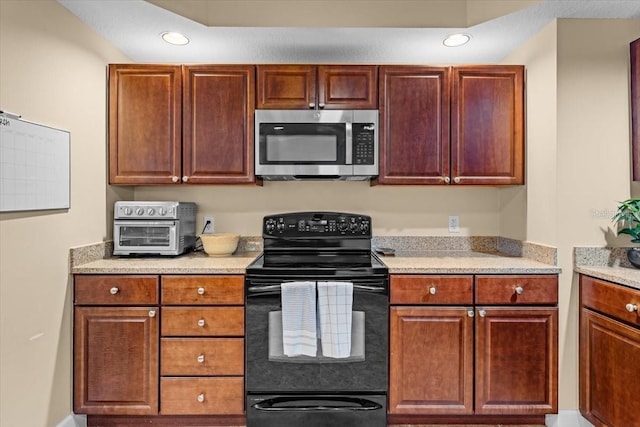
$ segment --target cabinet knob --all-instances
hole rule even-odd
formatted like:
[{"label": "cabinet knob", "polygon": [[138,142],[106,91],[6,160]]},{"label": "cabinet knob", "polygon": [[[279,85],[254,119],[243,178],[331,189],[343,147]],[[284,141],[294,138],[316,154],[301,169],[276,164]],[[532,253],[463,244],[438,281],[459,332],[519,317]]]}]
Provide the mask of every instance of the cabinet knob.
[{"label": "cabinet knob", "polygon": [[185,176],[182,177],[182,182],[186,182],[185,183],[188,181],[189,177],[185,175]]},{"label": "cabinet knob", "polygon": [[205,355],[202,354],[197,357],[198,364],[199,363],[203,363],[205,360]]},{"label": "cabinet knob", "polygon": [[173,183],[175,183],[179,182],[179,177],[177,176],[172,176],[171,180],[172,180]]},{"label": "cabinet knob", "polygon": [[319,103],[319,105],[318,105],[320,109],[324,109],[325,108],[325,104],[323,103]]},{"label": "cabinet knob", "polygon": [[205,320],[203,319],[199,319],[197,323],[198,326],[200,327],[204,327],[205,325]]},{"label": "cabinet knob", "polygon": [[468,310],[467,313],[468,317],[469,317],[473,318],[475,314],[473,310]]},{"label": "cabinet knob", "polygon": [[155,317],[156,313],[156,311],[155,310],[151,310],[148,312],[148,316],[151,318]]},{"label": "cabinet knob", "polygon": [[197,401],[201,403],[203,403],[205,399],[205,395],[206,394],[202,393],[197,396]]},{"label": "cabinet knob", "polygon": [[486,311],[481,309],[481,310],[478,311],[479,316],[483,318],[486,316]]},{"label": "cabinet knob", "polygon": [[314,102],[310,102],[308,105],[310,109],[311,109],[315,108],[315,104]]},{"label": "cabinet knob", "polygon": [[455,184],[460,183],[461,179],[460,177],[455,177],[453,180]]},{"label": "cabinet knob", "polygon": [[524,291],[523,287],[519,285],[517,285],[514,290],[517,295],[522,295],[522,294]]},{"label": "cabinet knob", "polygon": [[450,181],[450,177],[446,176],[444,177],[443,178],[444,182],[447,184],[449,184],[451,180]]},{"label": "cabinet knob", "polygon": [[204,295],[205,291],[205,288],[204,287],[200,287],[197,289],[197,293],[200,295]]},{"label": "cabinet knob", "polygon": [[113,295],[115,295],[119,292],[119,288],[117,287],[113,287],[110,289],[110,293]]},{"label": "cabinet knob", "polygon": [[435,295],[437,291],[436,287],[433,286],[429,288],[429,292],[431,295]]},{"label": "cabinet knob", "polygon": [[630,303],[626,304],[626,309],[627,311],[632,313],[633,312],[638,312],[638,305],[632,304],[633,303]]}]

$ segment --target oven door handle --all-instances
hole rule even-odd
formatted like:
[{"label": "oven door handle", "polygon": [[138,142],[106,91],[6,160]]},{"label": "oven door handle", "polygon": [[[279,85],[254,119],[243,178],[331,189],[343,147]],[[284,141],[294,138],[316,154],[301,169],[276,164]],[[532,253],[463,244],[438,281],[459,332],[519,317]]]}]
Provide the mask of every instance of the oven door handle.
[{"label": "oven door handle", "polygon": [[[275,284],[273,285],[251,286],[247,288],[248,293],[276,292],[281,292],[281,284]],[[354,289],[359,290],[375,292],[386,292],[386,288],[381,286],[362,285],[358,284],[354,284],[353,287]]]},{"label": "oven door handle", "polygon": [[[306,396],[297,396],[295,397],[277,397],[258,402],[251,406],[257,410],[262,411],[332,411],[340,412],[351,411],[369,411],[382,409],[382,405],[367,399],[349,397],[345,396],[341,397]],[[301,401],[324,401],[328,402],[335,401],[336,405],[314,404],[304,406],[292,404],[290,405],[282,404],[289,402],[295,403]],[[343,404],[350,403],[349,407]]]}]

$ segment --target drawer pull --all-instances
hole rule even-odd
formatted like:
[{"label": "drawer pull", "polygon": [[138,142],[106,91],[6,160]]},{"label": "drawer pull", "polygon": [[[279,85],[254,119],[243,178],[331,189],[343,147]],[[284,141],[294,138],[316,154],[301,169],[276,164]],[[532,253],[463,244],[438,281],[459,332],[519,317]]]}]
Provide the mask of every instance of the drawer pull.
[{"label": "drawer pull", "polygon": [[110,293],[113,295],[115,295],[119,292],[119,288],[117,287],[113,287],[110,289]]},{"label": "drawer pull", "polygon": [[468,310],[467,313],[468,317],[469,317],[473,318],[475,313],[474,312],[473,310]]},{"label": "drawer pull", "polygon": [[626,310],[631,313],[635,311],[636,312],[638,312],[638,305],[632,304],[633,303],[630,303],[626,304]]},{"label": "drawer pull", "polygon": [[197,289],[197,293],[200,295],[204,295],[205,291],[205,288],[204,287],[200,287]]},{"label": "drawer pull", "polygon": [[202,393],[197,396],[197,400],[198,402],[203,403],[205,400],[205,395],[206,394]]},{"label": "drawer pull", "polygon": [[155,310],[151,310],[148,313],[148,315],[150,318],[154,318],[156,314],[156,311]]},{"label": "drawer pull", "polygon": [[478,313],[480,317],[484,318],[486,315],[486,311],[484,310],[479,310]]},{"label": "drawer pull", "polygon": [[199,319],[197,323],[198,326],[200,327],[204,327],[205,325],[205,320],[203,319]]},{"label": "drawer pull", "polygon": [[436,287],[433,286],[429,288],[429,292],[431,295],[435,295],[437,291]]},{"label": "drawer pull", "polygon": [[519,285],[517,285],[514,290],[517,295],[522,295],[522,294],[524,291],[523,287]]},{"label": "drawer pull", "polygon": [[197,357],[198,364],[199,363],[204,363],[205,359],[205,355],[202,354]]}]

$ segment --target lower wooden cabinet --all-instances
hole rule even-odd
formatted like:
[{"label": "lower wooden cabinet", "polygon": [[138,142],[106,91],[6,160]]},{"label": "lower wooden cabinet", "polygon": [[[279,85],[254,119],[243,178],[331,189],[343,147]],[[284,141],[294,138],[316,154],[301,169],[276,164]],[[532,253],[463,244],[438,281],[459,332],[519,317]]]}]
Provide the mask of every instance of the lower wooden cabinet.
[{"label": "lower wooden cabinet", "polygon": [[163,422],[169,425],[238,425],[244,423],[244,285],[243,276],[76,275],[74,279],[74,413],[87,414],[88,426],[103,425],[136,426]]},{"label": "lower wooden cabinet", "polygon": [[640,426],[640,380],[640,315],[638,311],[640,304],[640,290],[630,288],[587,276],[580,275],[580,343],[579,347],[580,359],[580,410],[583,416],[596,426],[621,427]]},{"label": "lower wooden cabinet", "polygon": [[391,275],[389,420],[396,423],[483,422],[490,420],[495,423],[544,422],[544,415],[557,412],[557,362],[558,346],[557,275],[527,276],[479,275],[457,276]]}]

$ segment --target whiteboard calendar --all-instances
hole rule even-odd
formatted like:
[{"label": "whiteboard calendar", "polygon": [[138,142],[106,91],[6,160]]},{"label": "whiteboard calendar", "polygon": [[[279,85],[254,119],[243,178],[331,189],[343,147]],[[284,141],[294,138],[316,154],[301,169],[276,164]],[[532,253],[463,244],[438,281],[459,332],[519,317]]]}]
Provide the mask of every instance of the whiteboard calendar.
[{"label": "whiteboard calendar", "polygon": [[0,114],[0,212],[57,209],[70,208],[70,136],[69,132]]}]

